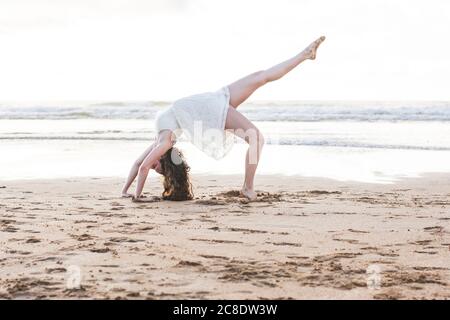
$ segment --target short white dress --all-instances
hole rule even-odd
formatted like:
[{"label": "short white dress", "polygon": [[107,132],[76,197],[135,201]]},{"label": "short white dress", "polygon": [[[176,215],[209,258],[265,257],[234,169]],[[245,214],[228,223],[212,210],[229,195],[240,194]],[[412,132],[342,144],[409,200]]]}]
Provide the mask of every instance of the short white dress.
[{"label": "short white dress", "polygon": [[234,141],[234,135],[225,130],[225,123],[229,107],[230,95],[228,87],[226,86],[214,92],[208,92],[185,97],[176,101],[170,106],[159,112],[156,117],[156,129],[157,133],[163,130],[171,130],[177,138],[183,134],[187,136],[187,139],[204,152],[215,159],[223,158],[232,148]]}]

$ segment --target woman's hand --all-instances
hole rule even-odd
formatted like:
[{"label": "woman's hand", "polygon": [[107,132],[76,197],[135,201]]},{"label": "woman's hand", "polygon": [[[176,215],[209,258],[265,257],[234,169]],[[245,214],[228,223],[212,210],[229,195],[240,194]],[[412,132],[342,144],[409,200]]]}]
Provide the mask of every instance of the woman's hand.
[{"label": "woman's hand", "polygon": [[133,202],[142,202],[142,199],[146,198],[145,197],[144,195],[140,195],[139,197],[134,196],[136,195],[131,195],[131,198]]},{"label": "woman's hand", "polygon": [[154,168],[157,163],[162,156],[171,148],[172,144],[170,140],[170,136],[166,134],[164,139],[158,143],[147,156],[139,168],[135,194],[135,197],[141,195],[143,190],[144,185],[148,175],[150,169]]}]

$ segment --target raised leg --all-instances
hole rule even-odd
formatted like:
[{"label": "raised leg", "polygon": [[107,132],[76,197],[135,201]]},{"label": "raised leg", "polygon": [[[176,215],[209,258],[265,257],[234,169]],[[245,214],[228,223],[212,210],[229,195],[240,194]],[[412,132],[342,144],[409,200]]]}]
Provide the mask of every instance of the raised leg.
[{"label": "raised leg", "polygon": [[246,155],[245,164],[245,178],[241,192],[246,197],[252,200],[256,199],[256,194],[254,190],[254,179],[264,143],[264,138],[256,126],[243,115],[230,105],[229,108],[225,125],[225,129],[230,131],[239,137],[245,140],[249,145]]},{"label": "raised leg", "polygon": [[228,85],[230,93],[230,103],[232,107],[236,108],[251,96],[254,91],[268,82],[277,80],[281,78],[297,66],[302,62],[309,59],[314,60],[316,56],[317,47],[325,40],[325,37],[320,37],[301,52],[295,56],[268,69],[253,73]]}]

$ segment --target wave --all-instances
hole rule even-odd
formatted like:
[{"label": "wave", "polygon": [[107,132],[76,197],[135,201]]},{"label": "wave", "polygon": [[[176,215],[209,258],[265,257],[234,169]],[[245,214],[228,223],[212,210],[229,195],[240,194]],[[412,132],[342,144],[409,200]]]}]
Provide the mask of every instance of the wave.
[{"label": "wave", "polygon": [[[450,102],[272,102],[260,102],[248,103],[238,109],[252,121],[380,121],[450,121]],[[152,102],[132,103],[118,102],[100,103],[70,106],[49,106],[43,105],[35,106],[31,105],[17,106],[0,105],[0,119],[47,119],[51,120],[86,119],[153,119],[158,111],[170,103],[162,102]]]},{"label": "wave", "polygon": [[[354,148],[359,149],[382,149],[405,150],[441,151],[450,151],[450,146],[414,145],[386,143],[377,143],[350,141],[340,141],[332,139],[314,139],[310,140],[294,138],[290,138],[272,139],[269,137],[265,139],[266,144],[273,145],[324,147]],[[144,136],[69,136],[51,136],[39,135],[13,136],[5,135],[0,137],[0,140],[27,140],[31,141],[60,140],[100,141],[132,141],[137,142],[142,141],[150,142],[154,140],[154,135]],[[187,142],[186,138],[182,137],[178,140],[181,142]],[[245,143],[239,140],[236,140],[237,143]]]},{"label": "wave", "polygon": [[160,107],[136,106],[117,107],[111,106],[69,107],[71,108],[63,107],[46,106],[48,107],[24,107],[18,108],[0,107],[0,119],[21,120],[27,119],[34,120],[41,120],[45,119],[50,120],[63,120],[86,119],[153,119]]},{"label": "wave", "polygon": [[292,104],[283,106],[273,105],[255,105],[243,112],[252,120],[267,121],[368,121],[450,121],[450,102],[419,103],[381,102],[376,103],[374,102],[346,102],[308,103],[304,102],[302,103]]}]

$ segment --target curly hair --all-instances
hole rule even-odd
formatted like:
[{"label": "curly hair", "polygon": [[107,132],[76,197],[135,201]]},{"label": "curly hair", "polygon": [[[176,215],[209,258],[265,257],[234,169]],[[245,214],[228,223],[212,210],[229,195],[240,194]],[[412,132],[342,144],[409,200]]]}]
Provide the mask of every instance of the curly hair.
[{"label": "curly hair", "polygon": [[164,189],[162,196],[163,200],[181,201],[193,199],[192,185],[190,181],[189,173],[190,169],[182,153],[179,149],[172,147],[160,159],[161,168],[164,179],[163,183]]}]

